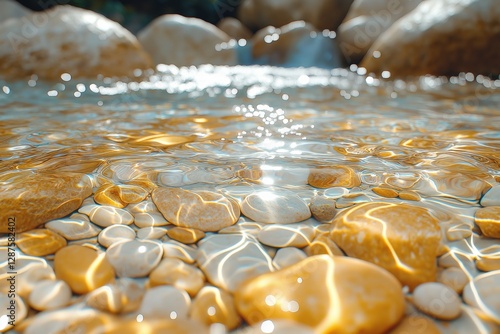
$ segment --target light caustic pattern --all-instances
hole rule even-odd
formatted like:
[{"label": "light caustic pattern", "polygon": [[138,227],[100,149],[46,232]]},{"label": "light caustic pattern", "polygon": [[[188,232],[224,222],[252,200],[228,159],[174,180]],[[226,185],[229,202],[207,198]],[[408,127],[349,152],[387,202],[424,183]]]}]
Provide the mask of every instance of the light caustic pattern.
[{"label": "light caustic pattern", "polygon": [[[325,253],[362,258],[390,271],[411,289],[419,283],[418,260],[428,263],[423,271],[439,281],[451,280],[446,275],[460,270],[460,278],[451,283],[462,293],[463,311],[461,319],[438,326],[450,331],[466,328],[472,331],[491,330],[491,323],[500,323],[500,312],[488,289],[499,285],[500,247],[494,234],[500,219],[494,216],[475,216],[479,208],[500,206],[497,196],[500,179],[500,80],[465,73],[448,79],[424,77],[412,82],[389,82],[345,70],[285,69],[266,67],[219,67],[181,68],[161,65],[155,72],[143,73],[133,82],[111,81],[89,82],[62,76],[60,82],[42,82],[35,77],[26,82],[0,82],[0,186],[10,189],[29,186],[23,180],[73,173],[84,173],[87,190],[93,188],[93,196],[62,222],[53,221],[45,227],[73,242],[88,243],[103,253],[116,239],[110,227],[120,224],[130,225],[119,233],[136,235],[162,243],[163,256],[176,257],[201,269],[211,285],[233,292],[246,278],[277,271],[272,261],[278,247],[295,247],[306,256]],[[81,325],[84,317],[93,318],[96,326],[113,320],[81,310],[73,312],[74,326]],[[261,319],[260,332],[269,333],[291,325],[272,319]],[[323,225],[316,220],[325,208],[322,203],[333,203],[337,216]],[[141,329],[177,328],[178,324],[143,322]],[[296,314],[305,308],[291,299],[286,303],[287,314]],[[410,226],[424,216],[432,222],[427,230]],[[80,203],[82,194],[67,190],[68,203]],[[366,252],[362,246],[374,241],[380,254]],[[317,196],[328,199],[313,207],[307,205]],[[338,318],[337,310],[328,309],[331,318]],[[0,239],[0,246],[5,246],[8,240]],[[43,194],[50,194],[50,187],[46,186]],[[427,255],[438,260],[424,261]],[[180,228],[165,235],[175,225]],[[29,195],[20,191],[20,199]],[[240,254],[249,254],[243,262]],[[59,317],[47,320],[67,321]]]}]

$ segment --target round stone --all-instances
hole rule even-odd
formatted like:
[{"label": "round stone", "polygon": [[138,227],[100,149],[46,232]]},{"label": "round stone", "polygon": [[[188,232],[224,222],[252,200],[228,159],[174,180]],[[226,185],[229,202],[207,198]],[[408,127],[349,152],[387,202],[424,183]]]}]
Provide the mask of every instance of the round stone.
[{"label": "round stone", "polygon": [[418,309],[427,314],[435,318],[442,320],[452,320],[458,318],[461,314],[461,300],[457,293],[451,288],[441,283],[433,282],[429,282],[420,285],[416,287],[413,293],[413,302]]},{"label": "round stone", "polygon": [[100,232],[98,236],[98,243],[105,247],[110,247],[112,244],[120,242],[129,241],[135,239],[137,233],[133,229],[128,226],[124,225],[112,225],[107,227]]},{"label": "round stone", "polygon": [[134,219],[132,215],[128,212],[122,209],[110,206],[90,205],[92,206],[83,207],[79,209],[80,214],[81,213],[87,214],[92,222],[101,227],[106,227],[117,224],[129,225],[133,223]]},{"label": "round stone", "polygon": [[[55,274],[53,268],[44,261],[42,262],[32,262],[22,267],[16,265],[16,270],[17,274],[16,279],[16,294],[22,297],[27,299],[32,291],[34,287],[39,281],[46,280],[55,280]],[[10,282],[6,279],[2,279],[0,282],[0,291],[7,295],[10,287]],[[17,264],[20,262],[16,260]]]},{"label": "round stone", "polygon": [[479,259],[476,261],[476,265],[477,269],[486,272],[498,270],[500,270],[500,257],[496,256],[497,257],[483,257]]},{"label": "round stone", "polygon": [[195,296],[205,283],[205,278],[201,270],[178,259],[174,258],[164,258],[159,264],[150,274],[149,279],[149,283],[151,287],[162,285],[171,285],[187,292],[191,297]]},{"label": "round stone", "polygon": [[114,268],[118,277],[146,277],[158,264],[162,257],[163,249],[159,243],[147,240],[132,240],[113,244],[106,250],[106,258]]},{"label": "round stone", "polygon": [[237,234],[233,235],[229,234],[220,235],[215,235],[204,238],[199,246],[197,260],[198,265],[212,284],[222,289],[232,292],[236,291],[242,282],[259,275],[273,270],[272,261],[266,251],[259,242],[250,236],[242,234]]},{"label": "round stone", "polygon": [[208,191],[192,191],[175,188],[156,188],[152,194],[152,198],[159,210],[168,221],[178,226],[198,229],[202,231],[217,231],[223,228],[235,224],[240,215],[240,210],[237,204],[220,194]]},{"label": "round stone", "polygon": [[399,191],[399,198],[403,199],[404,200],[416,201],[420,201],[421,199],[420,195],[417,193],[409,190]]},{"label": "round stone", "polygon": [[146,227],[144,228],[138,229],[136,233],[138,239],[149,240],[161,239],[161,238],[167,234],[167,229],[159,227]]},{"label": "round stone", "polygon": [[305,259],[298,263],[273,273],[264,274],[245,282],[235,293],[236,306],[243,318],[251,325],[267,320],[288,319],[313,327],[317,333],[383,333],[399,322],[404,313],[405,301],[401,285],[395,277],[384,269],[367,262],[351,258],[320,255]]},{"label": "round stone", "polygon": [[482,208],[478,209],[475,214],[475,223],[480,227],[481,231],[485,237],[496,238],[500,238],[500,206],[488,206],[490,207]]},{"label": "round stone", "polygon": [[419,315],[407,315],[403,320],[399,322],[397,326],[391,330],[388,334],[442,334],[442,331],[440,329],[430,318]]},{"label": "round stone", "polygon": [[273,264],[275,268],[280,269],[284,268],[299,262],[307,257],[306,253],[299,248],[291,247],[282,248],[277,251],[273,259]]},{"label": "round stone", "polygon": [[185,244],[192,244],[197,242],[205,236],[205,233],[202,231],[197,229],[181,227],[175,227],[173,228],[172,228],[167,231],[167,235],[171,238]]},{"label": "round stone", "polygon": [[191,302],[189,295],[184,291],[172,286],[159,286],[148,289],[144,295],[140,308],[137,312],[140,314],[147,320],[155,317],[174,320],[177,319],[186,319],[188,315],[188,312]]},{"label": "round stone", "polygon": [[345,166],[326,166],[317,168],[311,170],[308,179],[309,186],[310,185],[317,188],[321,188],[342,187],[351,188],[360,186],[361,182],[360,178],[352,168]]},{"label": "round stone", "polygon": [[463,291],[463,298],[466,303],[471,306],[479,309],[489,318],[498,323],[500,323],[500,300],[498,297],[500,294],[500,271],[493,271],[476,276],[475,278],[466,285]]},{"label": "round stone", "polygon": [[469,276],[465,273],[463,269],[459,267],[449,267],[439,272],[437,277],[437,281],[453,289],[456,293],[461,294],[465,286],[469,281]]},{"label": "round stone", "polygon": [[372,190],[374,193],[380,196],[388,198],[395,198],[399,196],[399,192],[391,188],[381,187],[373,187]]},{"label": "round stone", "polygon": [[159,212],[156,206],[153,201],[149,198],[145,199],[145,200],[138,203],[131,204],[127,206],[127,210],[129,210],[135,216],[136,213],[152,213],[156,212],[157,213]]},{"label": "round stone", "polygon": [[320,196],[316,196],[311,199],[310,208],[313,217],[317,220],[321,222],[331,222],[335,216],[337,212],[336,207],[335,208],[336,203],[334,199]]},{"label": "round stone", "polygon": [[257,236],[258,240],[265,245],[278,248],[291,247],[296,247],[301,248],[310,244],[314,237],[315,233],[314,227],[310,224],[300,223],[295,223],[291,224],[273,224],[264,226]]},{"label": "round stone", "polygon": [[190,264],[194,263],[197,256],[197,250],[191,246],[185,245],[181,243],[174,240],[170,240],[162,243],[163,253],[163,258],[177,258],[185,262]]},{"label": "round stone", "polygon": [[76,245],[72,245],[61,249],[55,254],[54,263],[54,270],[57,278],[66,282],[74,293],[79,294],[84,294],[113,281],[115,277],[115,273],[113,268],[107,260],[104,253],[99,254],[95,251],[87,247]]},{"label": "round stone", "polygon": [[33,256],[43,256],[53,254],[60,249],[67,245],[67,241],[63,237],[58,234],[47,229],[37,229],[22,233],[17,236],[16,244],[23,253]]},{"label": "round stone", "polygon": [[252,193],[245,197],[241,205],[241,209],[243,214],[254,221],[266,223],[277,223],[286,224],[299,222],[311,217],[311,213],[307,204],[297,195],[289,190],[281,189],[270,189],[266,190],[260,190]]},{"label": "round stone", "polygon": [[45,228],[61,235],[68,240],[77,240],[89,238],[93,237],[98,235],[101,229],[87,220],[74,219],[70,218],[65,218],[63,219],[53,220],[45,224]]},{"label": "round stone", "polygon": [[400,280],[403,285],[407,285],[412,289],[421,283],[435,281],[437,269],[436,262],[437,253],[441,238],[441,231],[437,220],[427,209],[411,205],[380,202],[370,202],[364,204],[360,204],[344,211],[333,220],[331,236],[334,241],[348,256],[358,258],[375,264],[391,272]]},{"label": "round stone", "polygon": [[[10,321],[13,321],[13,324],[16,325],[23,322],[22,321],[26,318],[28,313],[28,309],[25,304],[22,298],[16,297],[12,298],[7,295],[9,294],[0,294],[0,332],[7,332],[14,327]],[[15,308],[12,314],[10,311],[14,302]]]},{"label": "round stone", "polygon": [[68,284],[61,280],[42,280],[35,284],[32,291],[29,296],[28,300],[31,307],[39,311],[51,310],[61,308],[69,304],[72,296],[72,292]]},{"label": "round stone", "polygon": [[143,213],[134,213],[134,222],[136,226],[140,228],[165,226],[171,224],[158,212],[147,212]]},{"label": "round stone", "polygon": [[190,317],[207,325],[218,323],[223,324],[229,331],[239,326],[241,320],[236,309],[232,295],[225,291],[212,286],[206,286],[197,294],[191,305],[189,312]]},{"label": "round stone", "polygon": [[94,309],[111,313],[119,313],[123,309],[124,305],[127,301],[124,295],[117,285],[113,284],[109,284],[91,291],[86,297],[86,304]]}]

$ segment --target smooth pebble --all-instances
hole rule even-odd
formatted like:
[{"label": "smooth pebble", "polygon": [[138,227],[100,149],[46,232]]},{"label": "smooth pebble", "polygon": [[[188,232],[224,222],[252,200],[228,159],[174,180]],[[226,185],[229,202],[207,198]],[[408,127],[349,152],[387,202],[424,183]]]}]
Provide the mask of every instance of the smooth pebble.
[{"label": "smooth pebble", "polygon": [[133,229],[128,226],[124,225],[112,225],[107,227],[100,232],[98,236],[98,240],[99,244],[105,247],[110,247],[112,244],[120,242],[128,241],[132,240],[136,238],[136,233]]},{"label": "smooth pebble", "polygon": [[32,291],[29,296],[28,300],[31,307],[39,311],[51,310],[61,308],[69,304],[72,296],[72,291],[66,282],[59,280],[42,280],[35,284]]},{"label": "smooth pebble", "polygon": [[147,240],[132,240],[113,244],[106,250],[106,258],[114,268],[118,277],[142,277],[146,276],[157,266],[161,259],[163,251],[162,247],[159,243]]},{"label": "smooth pebble", "polygon": [[416,287],[413,293],[413,302],[418,309],[427,314],[435,318],[442,320],[452,320],[458,318],[461,313],[461,300],[457,293],[450,287],[441,283],[433,282],[429,282],[420,285]]},{"label": "smooth pebble", "polygon": [[190,305],[191,305],[191,300],[189,296],[185,291],[172,286],[159,286],[148,289],[144,295],[140,308],[137,312],[143,316],[147,320],[155,317],[174,320],[177,319],[183,319],[187,318]]}]

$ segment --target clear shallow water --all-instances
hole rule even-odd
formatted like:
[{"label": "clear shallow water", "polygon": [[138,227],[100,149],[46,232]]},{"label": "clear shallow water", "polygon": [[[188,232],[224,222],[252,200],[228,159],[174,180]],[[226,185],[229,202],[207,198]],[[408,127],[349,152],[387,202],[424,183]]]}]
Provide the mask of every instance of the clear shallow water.
[{"label": "clear shallow water", "polygon": [[[337,207],[342,208],[361,201],[379,200],[401,202],[400,198],[386,199],[370,191],[371,187],[380,185],[400,190],[413,190],[422,197],[422,201],[409,203],[429,208],[447,228],[450,248],[457,253],[495,256],[500,255],[497,248],[474,233],[473,213],[478,207],[482,193],[500,180],[500,81],[467,75],[449,79],[424,78],[414,82],[384,82],[344,70],[282,69],[263,67],[216,68],[210,67],[180,69],[166,66],[141,81],[128,83],[112,81],[91,82],[75,80],[45,83],[34,80],[14,83],[0,82],[0,182],[7,182],[35,170],[84,172],[92,176],[96,182],[126,183],[135,178],[144,176],[161,186],[181,186],[186,189],[215,189],[239,199],[248,192],[248,186],[253,189],[270,186],[294,190],[307,201],[317,193],[338,199]],[[352,167],[361,177],[362,186],[352,189],[317,189],[306,184],[310,168],[326,165],[344,165]],[[345,191],[363,196],[343,196]]]}]

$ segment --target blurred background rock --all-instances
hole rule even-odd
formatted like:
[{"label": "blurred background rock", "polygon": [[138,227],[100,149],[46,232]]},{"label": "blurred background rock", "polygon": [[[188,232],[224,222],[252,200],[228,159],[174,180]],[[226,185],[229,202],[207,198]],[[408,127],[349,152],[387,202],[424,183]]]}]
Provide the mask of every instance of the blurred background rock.
[{"label": "blurred background rock", "polygon": [[243,0],[147,0],[143,1],[129,0],[18,0],[19,3],[26,7],[36,11],[46,10],[56,5],[67,4],[97,12],[119,23],[135,34],[136,33],[157,17],[166,14],[178,14],[188,17],[196,17],[216,25],[223,17],[235,17],[239,6]]}]

